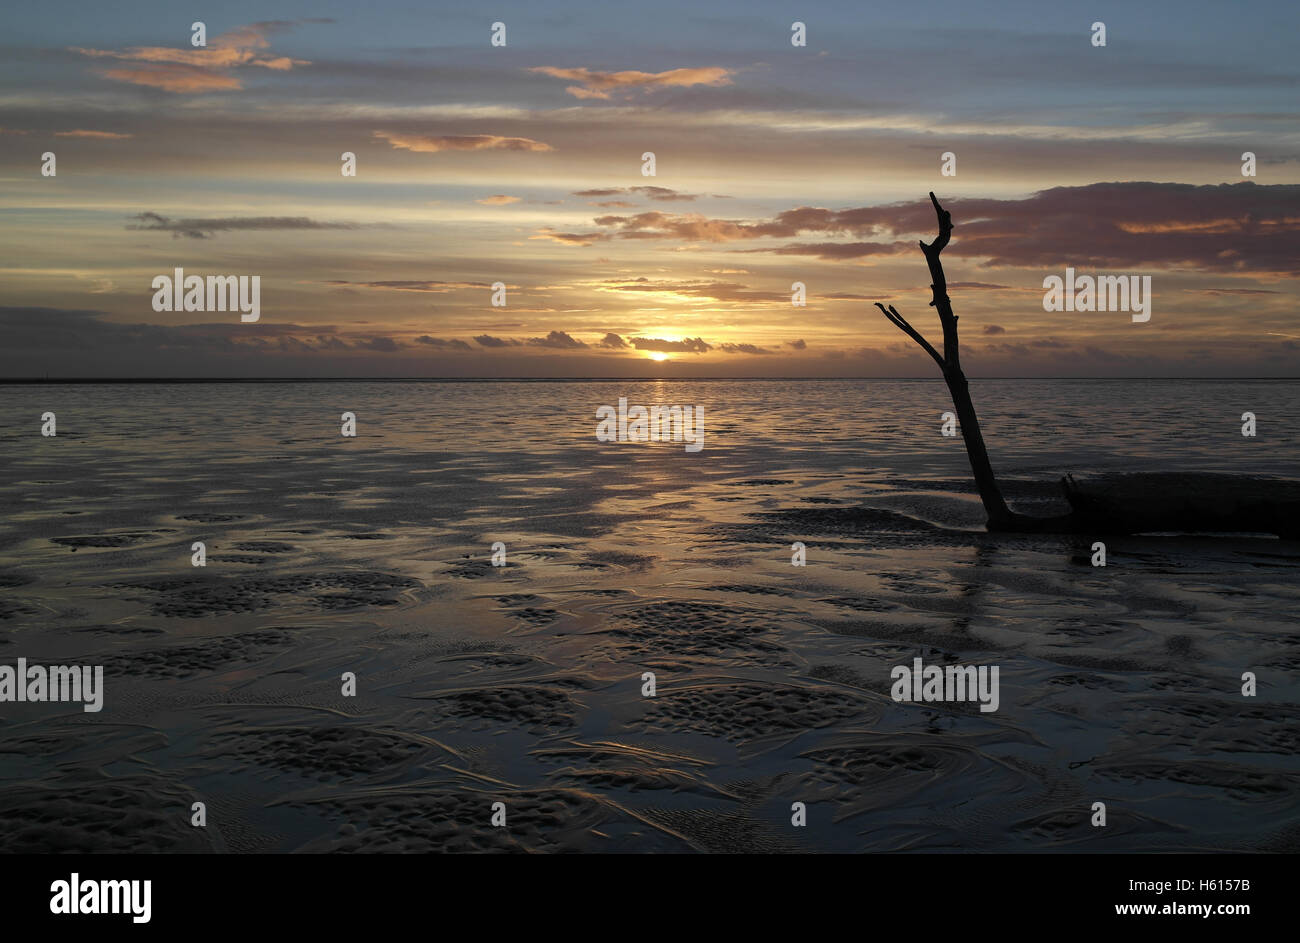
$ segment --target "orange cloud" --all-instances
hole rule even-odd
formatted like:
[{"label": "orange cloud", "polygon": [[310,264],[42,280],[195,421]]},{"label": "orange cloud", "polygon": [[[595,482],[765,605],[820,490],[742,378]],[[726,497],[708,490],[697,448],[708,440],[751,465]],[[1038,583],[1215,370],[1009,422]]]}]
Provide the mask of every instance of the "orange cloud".
[{"label": "orange cloud", "polygon": [[452,150],[472,151],[477,150],[501,150],[544,152],[554,150],[550,145],[527,138],[490,135],[463,135],[441,136],[393,133],[376,131],[374,136],[389,142],[394,149],[403,149],[415,152],[430,153]]},{"label": "orange cloud", "polygon": [[55,132],[56,137],[70,137],[119,140],[132,138],[131,134],[108,132],[104,131],[75,129],[70,131]]},{"label": "orange cloud", "polygon": [[603,72],[580,68],[566,68],[543,66],[531,68],[530,71],[579,83],[565,88],[569,94],[581,99],[609,99],[611,91],[641,88],[648,90],[667,87],[688,87],[697,85],[718,86],[731,84],[732,70],[719,67],[685,68],[656,73],[637,71]]},{"label": "orange cloud", "polygon": [[193,93],[217,90],[242,88],[242,82],[234,77],[188,66],[172,65],[150,65],[132,68],[109,69],[101,73],[107,78],[134,84],[160,88],[166,91],[182,93]]},{"label": "orange cloud", "polygon": [[538,233],[528,238],[532,240],[550,240],[564,245],[583,246],[591,246],[593,242],[608,239],[608,234],[599,232],[586,234],[557,232],[552,227],[543,227]]},{"label": "orange cloud", "polygon": [[519,202],[521,198],[503,194],[498,194],[476,200],[477,203],[485,205],[506,205]]},{"label": "orange cloud", "polygon": [[242,82],[227,71],[237,67],[249,66],[285,71],[310,62],[282,56],[266,57],[260,51],[270,46],[266,34],[272,28],[289,24],[264,23],[243,26],[213,38],[208,46],[199,48],[135,47],[122,51],[72,47],[72,51],[91,58],[106,58],[136,65],[106,69],[101,74],[110,79],[182,93],[242,88]]},{"label": "orange cloud", "polygon": [[[485,289],[489,287],[486,283],[462,282],[449,282],[426,280],[391,280],[360,282],[353,282],[345,280],[328,280],[323,283],[332,287],[347,290],[357,288],[392,291],[401,291],[443,293],[464,289]],[[518,286],[508,286],[514,288]]]}]

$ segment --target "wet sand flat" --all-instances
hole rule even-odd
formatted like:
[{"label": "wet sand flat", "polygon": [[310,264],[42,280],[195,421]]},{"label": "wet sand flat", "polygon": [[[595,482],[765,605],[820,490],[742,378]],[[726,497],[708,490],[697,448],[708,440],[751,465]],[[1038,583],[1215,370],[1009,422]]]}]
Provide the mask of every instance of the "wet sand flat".
[{"label": "wet sand flat", "polygon": [[[1295,851],[1300,845],[1300,544],[1255,536],[1109,539],[1107,567],[1092,567],[1088,538],[986,535],[959,441],[938,435],[945,393],[939,382],[654,382],[0,387],[0,661],[105,666],[104,710],[38,702],[0,704],[0,849],[7,851],[355,852],[438,851]],[[1023,509],[1056,509],[1058,476],[1154,469],[1297,476],[1300,383],[1168,383],[1156,398],[1123,382],[971,381],[993,458],[1013,502]],[[703,404],[707,439],[697,455],[673,443],[599,443],[594,436],[596,408],[625,396],[642,403]],[[999,665],[1000,705],[894,702],[889,671],[918,657],[927,663]],[[1243,440],[1232,416],[1254,407],[1273,438]],[[58,437],[39,436],[42,411],[58,413]],[[343,411],[357,413],[357,438],[338,435]],[[207,803],[208,826],[190,827],[193,802]],[[492,803],[506,803],[508,827],[491,826]],[[1107,827],[1088,824],[1096,801],[1107,804]],[[1240,695],[1245,671],[1258,675],[1258,696]],[[793,802],[807,804],[807,827],[791,826]],[[191,566],[192,542],[206,543],[207,566]],[[657,695],[642,696],[643,673],[655,673]],[[807,565],[791,566],[794,542],[804,543]],[[356,675],[356,696],[343,695],[343,673]]]}]

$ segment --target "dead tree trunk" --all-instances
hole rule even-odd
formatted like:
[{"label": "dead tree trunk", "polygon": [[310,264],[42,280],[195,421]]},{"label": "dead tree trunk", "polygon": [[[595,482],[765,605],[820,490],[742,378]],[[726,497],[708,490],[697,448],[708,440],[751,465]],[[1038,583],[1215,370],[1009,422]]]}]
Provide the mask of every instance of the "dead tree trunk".
[{"label": "dead tree trunk", "polygon": [[1082,488],[1068,476],[1060,482],[1073,512],[1050,517],[1035,517],[1010,511],[997,484],[959,358],[957,317],[952,310],[940,257],[949,240],[953,227],[950,216],[931,191],[930,196],[938,218],[938,236],[931,244],[920,243],[931,273],[933,296],[931,305],[937,309],[942,327],[944,351],[942,355],[891,306],[876,303],[889,320],[921,346],[938,364],[951,394],[975,481],[988,517],[987,528],[992,531],[1059,533],[1232,532],[1243,531],[1273,533],[1284,538],[1300,539],[1300,482],[1218,475],[1132,475]]},{"label": "dead tree trunk", "polygon": [[987,527],[991,530],[1012,530],[1039,529],[1040,520],[1016,514],[1009,509],[997,483],[970,394],[967,381],[960,364],[957,317],[952,310],[940,255],[949,242],[952,229],[951,214],[943,208],[932,191],[930,197],[937,215],[939,236],[931,243],[919,242],[931,273],[933,298],[930,304],[937,309],[942,329],[944,351],[942,355],[891,306],[876,303],[888,319],[916,341],[938,364],[950,392],[975,481],[988,518]]}]

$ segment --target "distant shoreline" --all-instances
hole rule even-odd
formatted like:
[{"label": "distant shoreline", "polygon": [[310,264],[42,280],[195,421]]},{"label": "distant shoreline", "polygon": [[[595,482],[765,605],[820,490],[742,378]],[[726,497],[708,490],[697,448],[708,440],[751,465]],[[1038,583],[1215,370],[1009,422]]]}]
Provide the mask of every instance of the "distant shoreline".
[{"label": "distant shoreline", "polygon": [[[208,378],[0,378],[0,385],[94,385],[238,384],[379,383],[582,383],[708,382],[912,382],[943,383],[940,377],[793,377],[503,377],[497,378],[475,377],[293,377],[247,378],[224,377]],[[1089,382],[1178,382],[1195,381],[1207,383],[1277,382],[1300,382],[1299,377],[1003,377],[970,377],[978,381],[1018,381],[1031,382],[1054,381]]]}]

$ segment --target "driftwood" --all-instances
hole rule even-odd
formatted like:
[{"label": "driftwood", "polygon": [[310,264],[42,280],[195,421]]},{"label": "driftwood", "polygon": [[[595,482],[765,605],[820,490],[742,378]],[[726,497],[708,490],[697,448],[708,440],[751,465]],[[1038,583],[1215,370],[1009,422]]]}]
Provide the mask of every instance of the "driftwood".
[{"label": "driftwood", "polygon": [[1101,477],[1080,486],[1070,475],[1061,483],[1073,510],[1072,515],[1079,527],[1091,533],[1273,533],[1283,538],[1300,539],[1300,482],[1272,478],[1194,473],[1131,474]]},{"label": "driftwood", "polygon": [[876,303],[885,316],[932,357],[940,368],[951,395],[975,482],[988,517],[986,526],[990,531],[1106,534],[1159,533],[1272,533],[1285,538],[1300,538],[1300,482],[1242,476],[1199,474],[1135,474],[1099,477],[1081,485],[1070,475],[1060,481],[1071,512],[1049,517],[1025,515],[1008,508],[994,473],[960,362],[957,323],[948,294],[940,254],[949,243],[954,224],[932,191],[929,195],[938,219],[938,235],[932,243],[919,242],[931,273],[933,298],[930,304],[938,311],[943,337],[942,354],[891,305]]}]

